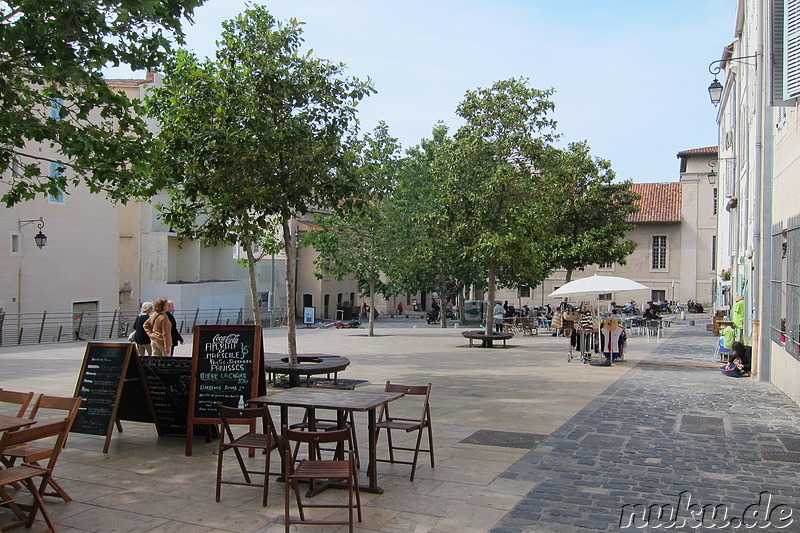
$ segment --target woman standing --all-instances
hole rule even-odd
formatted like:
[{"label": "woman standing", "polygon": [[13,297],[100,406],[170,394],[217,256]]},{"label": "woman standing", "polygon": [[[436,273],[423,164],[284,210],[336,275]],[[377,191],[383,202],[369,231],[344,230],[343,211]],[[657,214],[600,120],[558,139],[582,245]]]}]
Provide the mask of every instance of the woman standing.
[{"label": "woman standing", "polygon": [[153,306],[151,302],[147,301],[142,304],[140,313],[137,317],[134,323],[134,341],[136,345],[139,356],[152,355],[151,339],[143,327],[153,310]]},{"label": "woman standing", "polygon": [[144,324],[144,329],[150,337],[154,356],[171,356],[172,347],[171,328],[171,324],[166,314],[168,304],[166,298],[160,298],[154,302],[153,307],[154,313],[148,318]]}]

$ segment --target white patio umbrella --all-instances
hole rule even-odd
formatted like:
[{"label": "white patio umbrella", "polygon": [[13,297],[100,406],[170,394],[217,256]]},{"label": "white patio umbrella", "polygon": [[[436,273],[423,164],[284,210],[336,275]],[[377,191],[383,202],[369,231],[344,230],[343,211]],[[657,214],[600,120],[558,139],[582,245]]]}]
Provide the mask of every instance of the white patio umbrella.
[{"label": "white patio umbrella", "polygon": [[603,293],[628,291],[637,290],[647,290],[649,287],[630,279],[616,276],[603,276],[593,275],[593,276],[572,281],[553,291],[549,296],[553,297],[564,296],[588,296],[597,295]]}]

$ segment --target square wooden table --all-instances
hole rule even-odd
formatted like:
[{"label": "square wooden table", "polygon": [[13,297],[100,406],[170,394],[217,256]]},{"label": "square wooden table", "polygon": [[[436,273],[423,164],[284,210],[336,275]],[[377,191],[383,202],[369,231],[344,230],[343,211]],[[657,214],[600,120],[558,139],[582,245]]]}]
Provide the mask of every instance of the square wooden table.
[{"label": "square wooden table", "polygon": [[22,418],[14,416],[0,415],[0,432],[11,430],[15,430],[36,424],[36,420],[34,420],[27,418]]},{"label": "square wooden table", "polygon": [[296,387],[262,396],[251,398],[248,402],[257,405],[274,405],[280,407],[281,415],[281,427],[288,424],[288,407],[302,407],[308,410],[309,421],[314,421],[316,408],[350,412],[368,412],[368,428],[369,440],[368,463],[368,472],[369,484],[361,489],[373,493],[382,494],[383,490],[377,485],[377,430],[376,426],[377,420],[376,412],[377,408],[399,398],[403,397],[404,393],[394,393],[310,388]]}]

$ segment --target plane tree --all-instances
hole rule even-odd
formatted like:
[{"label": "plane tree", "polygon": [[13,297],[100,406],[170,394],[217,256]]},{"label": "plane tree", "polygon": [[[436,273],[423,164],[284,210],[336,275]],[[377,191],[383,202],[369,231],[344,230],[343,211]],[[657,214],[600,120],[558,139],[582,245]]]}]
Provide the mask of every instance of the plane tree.
[{"label": "plane tree", "polygon": [[[147,143],[150,133],[144,120],[138,115],[139,103],[109,88],[103,75],[103,69],[124,64],[134,70],[155,68],[163,62],[173,42],[183,43],[182,19],[192,20],[194,9],[203,4],[204,0],[167,0],[156,2],[149,0],[7,0],[0,3],[0,177],[3,188],[0,200],[8,206],[33,198],[38,194],[57,195],[83,181],[92,192],[105,192],[111,199],[124,202],[136,194],[145,194],[140,177],[149,164]],[[37,148],[42,145],[55,147],[59,155],[55,158],[43,156]],[[57,165],[59,172],[50,172],[51,164]]]},{"label": "plane tree", "polygon": [[361,183],[360,196],[354,199],[350,208],[339,213],[318,215],[316,221],[320,228],[306,233],[301,244],[311,246],[320,254],[315,262],[318,277],[326,273],[340,280],[347,276],[353,276],[370,301],[369,326],[369,335],[374,336],[375,304],[375,292],[387,292],[382,277],[387,271],[386,262],[392,227],[387,218],[384,206],[395,190],[400,152],[400,146],[396,138],[391,137],[386,123],[381,122],[371,134],[366,134],[361,142],[354,177]]},{"label": "plane tree", "polygon": [[[464,100],[457,106],[457,114],[464,119],[464,124],[455,133],[453,142],[445,154],[445,169],[440,184],[448,212],[458,212],[463,215],[448,228],[465,246],[462,254],[478,262],[481,277],[487,280],[489,306],[493,306],[496,285],[516,286],[521,283],[538,284],[552,271],[554,264],[544,251],[549,236],[545,222],[554,214],[556,206],[552,191],[558,186],[553,175],[546,171],[552,166],[550,144],[555,137],[555,122],[548,116],[555,106],[551,100],[552,89],[542,90],[531,87],[527,78],[513,78],[495,82],[491,87],[467,91]],[[486,320],[487,331],[491,331],[493,319],[491,311]]]},{"label": "plane tree", "polygon": [[253,244],[260,243],[283,248],[286,255],[286,277],[288,312],[288,351],[291,362],[297,362],[295,281],[296,235],[291,221],[315,208],[328,208],[334,211],[345,209],[360,186],[353,173],[357,161],[351,143],[357,132],[356,105],[373,90],[370,82],[344,76],[345,64],[331,62],[302,51],[301,23],[293,19],[280,23],[262,6],[256,6],[225,22],[214,59],[199,60],[195,55],[182,49],[168,61],[163,84],[147,100],[150,115],[162,124],[158,137],[161,160],[153,170],[153,186],[169,191],[169,200],[160,206],[164,220],[183,237],[204,239],[210,244],[241,244],[247,253],[254,319],[261,322],[255,283]]},{"label": "plane tree", "polygon": [[625,263],[625,258],[635,250],[636,242],[626,237],[626,232],[633,227],[628,221],[629,216],[640,209],[635,202],[639,197],[631,188],[631,181],[615,182],[615,174],[608,160],[591,156],[587,142],[572,142],[566,149],[554,151],[549,170],[562,185],[553,191],[553,197],[559,207],[548,220],[541,221],[549,227],[550,237],[547,242],[548,254],[559,267],[567,270],[565,282],[571,281],[574,271],[592,264]]}]

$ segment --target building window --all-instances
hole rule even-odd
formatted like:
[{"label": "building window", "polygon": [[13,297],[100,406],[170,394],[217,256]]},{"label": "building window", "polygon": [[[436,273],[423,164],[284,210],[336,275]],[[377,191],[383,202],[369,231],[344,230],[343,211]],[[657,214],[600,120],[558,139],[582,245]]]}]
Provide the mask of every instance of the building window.
[{"label": "building window", "polygon": [[612,297],[612,293],[601,293],[599,294],[598,295],[598,300],[603,301],[611,301]]},{"label": "building window", "polygon": [[[57,179],[63,177],[64,173],[64,167],[60,163],[54,162],[50,162],[50,166],[49,177],[52,179]],[[59,184],[57,194],[51,194],[49,197],[49,203],[57,203],[64,204],[64,192],[63,188]]]},{"label": "building window", "polygon": [[652,236],[651,259],[651,268],[654,270],[667,270],[667,236]]},{"label": "building window", "polygon": [[10,255],[17,255],[21,254],[21,234],[16,232],[10,234]]},{"label": "building window", "polygon": [[611,270],[613,267],[613,263],[601,263],[597,265],[597,268],[601,270]]},{"label": "building window", "polygon": [[717,241],[717,237],[715,234],[712,238],[711,261],[711,271],[714,272],[716,271],[716,262],[717,264],[716,257]]},{"label": "building window", "polygon": [[715,186],[715,188],[713,188],[713,215],[717,215],[718,213],[718,190]]},{"label": "building window", "polygon": [[51,100],[50,111],[50,117],[56,120],[62,120],[61,111],[64,106],[64,100],[61,98],[54,98]]},{"label": "building window", "polygon": [[652,290],[651,293],[651,301],[655,302],[659,302],[667,300],[666,299],[666,291],[664,290]]},{"label": "building window", "polygon": [[530,298],[531,293],[531,289],[530,286],[526,286],[528,287],[523,287],[519,290],[521,299],[522,298]]}]

